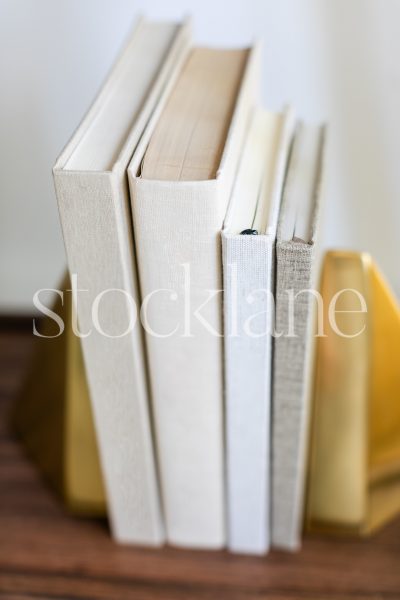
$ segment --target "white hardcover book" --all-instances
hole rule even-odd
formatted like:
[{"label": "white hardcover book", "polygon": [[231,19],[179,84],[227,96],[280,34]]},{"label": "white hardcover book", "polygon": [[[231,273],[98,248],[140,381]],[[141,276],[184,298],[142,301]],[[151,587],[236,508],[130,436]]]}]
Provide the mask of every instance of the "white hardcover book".
[{"label": "white hardcover book", "polygon": [[[147,322],[147,342],[157,443],[168,541],[173,545],[219,549],[226,544],[224,471],[222,319],[222,279],[220,234],[246,130],[258,87],[258,51],[215,51],[195,48],[165,110],[172,127],[167,127],[165,114],[148,132],[149,147],[142,146],[128,168],[142,298],[145,310],[141,317]],[[222,101],[228,85],[232,91],[232,109],[225,128],[226,114],[213,104]],[[220,153],[214,173],[205,167],[216,147]],[[149,148],[151,156],[158,158],[154,176],[149,165]],[[155,141],[162,135],[164,140],[155,152]],[[238,80],[238,59],[242,63]],[[219,138],[221,126],[222,118],[223,138]]]},{"label": "white hardcover book", "polygon": [[72,279],[76,273],[79,292],[73,300],[82,337],[82,344],[113,536],[120,542],[157,545],[165,541],[152,437],[142,330],[134,312],[139,302],[126,171],[127,165],[165,90],[177,76],[189,46],[189,25],[140,20],[93,105],[57,161],[53,173],[69,269]]},{"label": "white hardcover book", "polygon": [[271,336],[273,324],[273,290],[276,229],[283,183],[293,131],[294,118],[290,109],[284,114],[276,114],[258,108],[254,115],[244,148],[222,234],[224,278],[225,376],[226,398],[227,494],[228,512],[228,546],[231,551],[255,554],[267,553],[270,543],[270,421],[271,399]]},{"label": "white hardcover book", "polygon": [[316,235],[319,212],[324,131],[322,127],[306,125],[299,123],[295,135],[288,170],[278,225],[276,252],[276,332],[273,374],[272,467],[272,546],[295,551],[300,545],[302,532],[308,433],[312,367],[311,363],[313,308],[317,302],[313,295]]}]

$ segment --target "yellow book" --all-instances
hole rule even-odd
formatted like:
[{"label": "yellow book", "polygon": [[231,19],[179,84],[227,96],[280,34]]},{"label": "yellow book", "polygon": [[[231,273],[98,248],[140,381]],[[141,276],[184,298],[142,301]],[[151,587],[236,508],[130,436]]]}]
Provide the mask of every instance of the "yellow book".
[{"label": "yellow book", "polygon": [[[321,282],[321,292],[324,302],[324,330],[326,337],[317,337],[313,417],[306,522],[308,530],[320,529],[364,535],[370,533],[393,517],[400,509],[400,309],[393,295],[369,255],[355,252],[328,252],[325,259]],[[331,300],[337,294],[336,307]],[[332,320],[334,308],[334,327]]]},{"label": "yellow book", "polygon": [[[64,292],[64,305],[59,297],[52,310],[64,320],[65,330],[59,337],[35,337],[35,353],[31,370],[13,414],[14,425],[23,441],[29,455],[33,458],[48,481],[59,491],[68,507],[75,513],[82,514],[106,515],[106,505],[90,402],[79,337],[74,336],[71,326],[71,292]],[[59,330],[57,324],[48,317],[44,322],[37,325],[38,332],[44,336],[55,336]],[[60,289],[65,290],[71,287],[66,277]]]}]

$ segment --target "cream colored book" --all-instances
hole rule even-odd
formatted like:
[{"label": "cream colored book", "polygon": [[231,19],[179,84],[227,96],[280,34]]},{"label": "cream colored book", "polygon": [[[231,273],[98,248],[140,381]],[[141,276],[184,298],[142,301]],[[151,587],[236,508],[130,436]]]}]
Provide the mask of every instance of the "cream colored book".
[{"label": "cream colored book", "polygon": [[222,320],[222,275],[220,235],[244,138],[255,99],[258,80],[258,53],[255,49],[219,50],[197,48],[192,51],[157,123],[153,124],[129,167],[132,208],[143,306],[142,319],[145,323],[160,471],[168,541],[175,545],[219,549],[226,544],[224,470]]},{"label": "cream colored book", "polygon": [[110,520],[114,537],[121,542],[156,545],[165,541],[151,431],[142,331],[138,321],[131,327],[134,318],[133,303],[137,306],[139,301],[126,173],[126,168],[148,122],[171,83],[177,75],[188,49],[189,39],[188,25],[139,20],[125,48],[94,103],[54,166],[54,179],[71,280],[76,275],[80,291],[74,299],[80,331],[100,455]]},{"label": "cream colored book", "polygon": [[281,113],[274,113],[258,108],[254,115],[245,144],[222,234],[224,281],[225,379],[225,399],[227,462],[228,548],[237,553],[266,554],[270,545],[270,438],[272,333],[274,317],[273,305],[276,231],[283,184],[294,127],[294,117],[291,110]]}]

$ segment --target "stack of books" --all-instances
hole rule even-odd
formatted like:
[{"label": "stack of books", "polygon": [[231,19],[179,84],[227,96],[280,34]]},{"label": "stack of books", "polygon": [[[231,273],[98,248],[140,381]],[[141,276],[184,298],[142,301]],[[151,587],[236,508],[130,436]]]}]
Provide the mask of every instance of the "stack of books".
[{"label": "stack of books", "polygon": [[302,523],[308,413],[307,371],[309,363],[312,294],[302,292],[312,287],[324,135],[323,128],[298,121],[290,108],[277,113],[261,109],[258,97],[260,78],[260,48],[217,49],[192,46],[189,23],[154,22],[140,20],[96,100],[54,166],[54,178],[72,288],[73,309],[72,324],[81,340],[110,519],[114,537],[121,542],[152,545],[169,544],[195,548],[222,548],[256,554],[266,553],[271,545],[289,549],[299,547]]}]

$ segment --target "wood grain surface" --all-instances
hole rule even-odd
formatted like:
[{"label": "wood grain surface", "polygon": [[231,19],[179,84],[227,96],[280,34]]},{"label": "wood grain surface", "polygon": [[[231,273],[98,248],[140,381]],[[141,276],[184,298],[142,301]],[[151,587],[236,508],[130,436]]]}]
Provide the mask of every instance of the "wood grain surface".
[{"label": "wood grain surface", "polygon": [[10,430],[7,415],[20,387],[31,357],[32,347],[31,324],[26,328],[16,321],[0,323],[0,587],[0,598],[21,599],[65,599],[165,599],[172,600],[223,599],[314,600],[400,599],[400,520],[395,521],[370,540],[331,539],[315,536],[305,538],[302,552],[291,554],[274,551],[264,558],[237,556],[222,552],[185,551],[169,548],[155,550],[117,546],[111,541],[105,521],[75,518],[67,514],[59,500],[43,482]]}]

